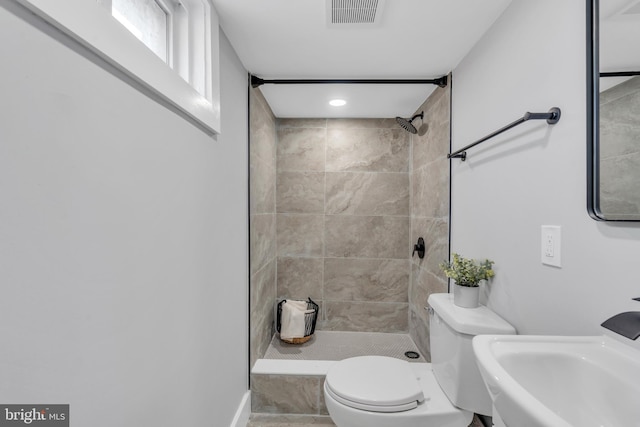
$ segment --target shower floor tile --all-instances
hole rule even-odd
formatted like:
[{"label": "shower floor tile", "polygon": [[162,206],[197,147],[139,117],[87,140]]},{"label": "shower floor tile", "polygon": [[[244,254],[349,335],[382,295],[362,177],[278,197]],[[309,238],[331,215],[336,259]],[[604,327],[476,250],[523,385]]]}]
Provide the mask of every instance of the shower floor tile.
[{"label": "shower floor tile", "polygon": [[[278,334],[275,334],[263,358],[268,359],[313,360],[341,360],[346,358],[367,355],[387,356],[415,362],[426,362],[424,356],[419,353],[416,345],[408,334],[380,333],[366,332],[316,331],[313,337],[306,343],[298,345],[285,343],[280,340]],[[420,354],[419,359],[410,359],[403,354],[409,350]]]}]

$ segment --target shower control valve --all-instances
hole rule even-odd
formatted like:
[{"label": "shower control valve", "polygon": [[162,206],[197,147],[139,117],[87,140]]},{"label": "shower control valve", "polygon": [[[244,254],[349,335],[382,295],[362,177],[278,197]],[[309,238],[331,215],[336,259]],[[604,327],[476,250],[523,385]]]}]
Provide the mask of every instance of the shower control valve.
[{"label": "shower control valve", "polygon": [[424,239],[421,237],[419,237],[417,242],[418,243],[414,245],[414,248],[412,253],[412,257],[414,256],[416,252],[417,252],[420,259],[424,259],[426,249]]}]

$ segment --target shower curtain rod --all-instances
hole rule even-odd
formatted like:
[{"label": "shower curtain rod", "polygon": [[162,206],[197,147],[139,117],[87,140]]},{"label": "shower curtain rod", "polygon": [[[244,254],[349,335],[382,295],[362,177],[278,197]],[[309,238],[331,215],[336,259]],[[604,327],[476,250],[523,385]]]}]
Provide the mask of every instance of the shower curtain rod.
[{"label": "shower curtain rod", "polygon": [[447,86],[447,76],[443,76],[435,79],[273,79],[269,80],[260,78],[254,75],[251,75],[251,84],[254,89],[264,84],[433,84],[443,88]]},{"label": "shower curtain rod", "polygon": [[636,76],[640,75],[640,71],[623,71],[619,72],[603,72],[599,73],[600,78],[601,77],[625,77]]},{"label": "shower curtain rod", "polygon": [[526,112],[523,117],[486,136],[458,150],[447,155],[448,159],[458,158],[465,162],[467,155],[466,150],[473,147],[494,137],[529,120],[546,120],[549,125],[555,124],[560,120],[561,110],[557,107],[553,107],[546,113],[536,113]]}]

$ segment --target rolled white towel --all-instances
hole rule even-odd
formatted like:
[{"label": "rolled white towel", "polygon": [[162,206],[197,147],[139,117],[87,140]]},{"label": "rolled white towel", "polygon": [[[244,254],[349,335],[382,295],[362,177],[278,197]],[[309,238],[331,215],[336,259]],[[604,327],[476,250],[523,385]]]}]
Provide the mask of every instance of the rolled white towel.
[{"label": "rolled white towel", "polygon": [[313,313],[314,309],[307,309],[307,302],[303,301],[287,300],[282,304],[280,337],[286,340],[290,340],[294,338],[303,338],[305,335],[305,314]]}]

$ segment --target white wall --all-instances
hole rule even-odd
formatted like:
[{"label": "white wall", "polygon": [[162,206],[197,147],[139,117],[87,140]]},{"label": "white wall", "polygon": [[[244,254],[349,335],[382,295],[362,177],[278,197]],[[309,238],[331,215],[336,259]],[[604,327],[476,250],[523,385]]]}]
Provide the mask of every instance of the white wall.
[{"label": "white wall", "polygon": [[0,217],[0,403],[69,403],[73,426],[228,426],[247,388],[247,160],[246,73],[225,37],[221,41],[222,117],[223,134],[215,140],[59,42],[0,7],[0,56],[3,64],[0,81]]},{"label": "white wall", "polygon": [[[562,108],[562,117],[558,125],[548,126],[544,121],[528,122],[469,151],[467,162],[452,160],[452,251],[476,258],[488,257],[496,262],[496,277],[487,293],[489,305],[525,334],[604,334],[599,323],[619,312],[640,309],[640,303],[630,300],[640,296],[640,280],[637,272],[640,249],[640,229],[638,225],[610,224],[593,221],[586,212],[586,161],[585,2],[581,0],[516,0],[453,72],[452,135],[454,148],[459,148],[521,117],[525,111],[546,112],[553,106]],[[540,263],[540,226],[544,225],[562,225],[562,269],[544,266]]]}]

